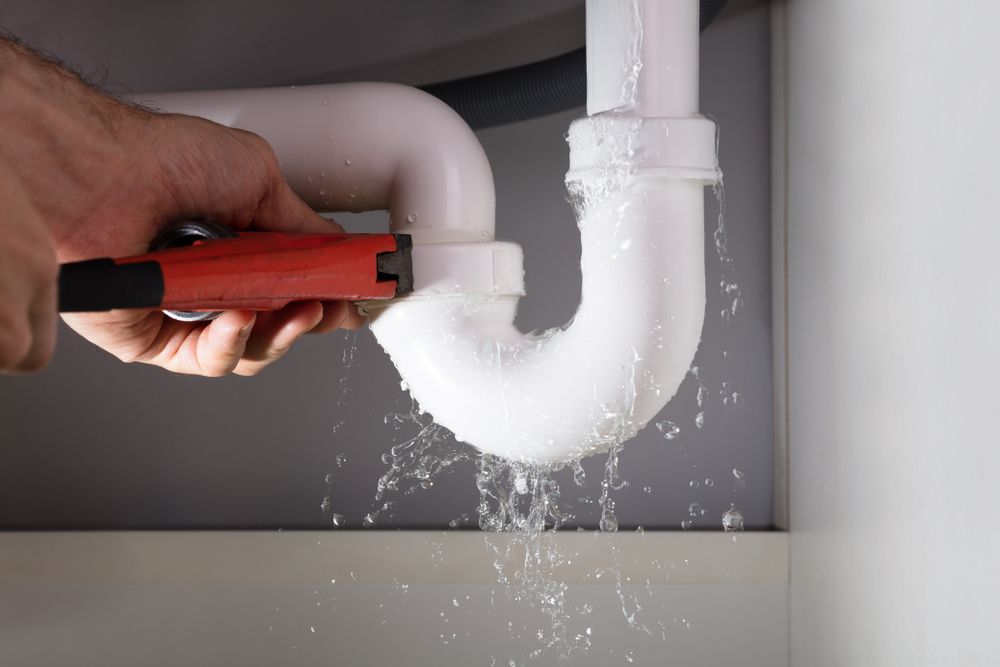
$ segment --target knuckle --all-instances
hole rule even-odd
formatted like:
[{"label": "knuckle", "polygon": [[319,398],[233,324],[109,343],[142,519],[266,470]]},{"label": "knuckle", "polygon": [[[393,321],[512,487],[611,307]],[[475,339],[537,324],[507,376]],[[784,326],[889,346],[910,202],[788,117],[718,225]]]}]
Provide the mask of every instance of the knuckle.
[{"label": "knuckle", "polygon": [[255,364],[239,365],[234,371],[235,374],[246,377],[252,377],[258,375],[264,369],[264,365],[259,364]]},{"label": "knuckle", "polygon": [[131,364],[139,362],[143,360],[143,355],[136,350],[127,348],[112,351],[113,355],[122,362],[127,364]]},{"label": "knuckle", "polygon": [[267,355],[267,361],[270,362],[276,361],[284,357],[291,350],[291,344],[287,345],[281,345],[268,350]]},{"label": "knuckle", "polygon": [[0,368],[7,369],[14,369],[18,367],[29,353],[32,341],[31,333],[25,322],[12,322],[5,325],[0,325]]},{"label": "knuckle", "polygon": [[49,348],[42,350],[34,351],[20,362],[17,367],[18,371],[33,373],[43,370],[49,363],[53,355],[53,350]]},{"label": "knuckle", "polygon": [[250,146],[256,152],[269,161],[273,160],[276,164],[277,159],[269,142],[260,135],[246,130],[239,130],[242,137]]},{"label": "knuckle", "polygon": [[200,374],[205,377],[216,378],[225,376],[232,373],[237,363],[237,359],[219,358],[200,363]]}]

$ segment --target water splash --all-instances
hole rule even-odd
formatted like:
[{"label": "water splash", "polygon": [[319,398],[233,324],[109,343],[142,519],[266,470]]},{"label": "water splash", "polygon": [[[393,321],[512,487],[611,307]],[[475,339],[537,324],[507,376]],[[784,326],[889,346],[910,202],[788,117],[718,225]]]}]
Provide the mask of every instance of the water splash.
[{"label": "water splash", "polygon": [[571,518],[559,508],[560,486],[553,476],[555,469],[547,466],[512,461],[484,454],[477,462],[476,483],[480,493],[479,524],[484,531],[508,534],[512,539],[486,541],[493,557],[498,579],[510,599],[521,601],[541,611],[549,620],[548,626],[539,630],[537,636],[541,646],[529,655],[534,659],[546,650],[556,650],[561,657],[569,657],[590,648],[590,635],[570,632],[569,623],[571,614],[566,601],[567,584],[554,575],[553,571],[565,562],[565,556],[550,535]]},{"label": "water splash", "polygon": [[722,515],[722,527],[725,532],[739,532],[743,530],[744,526],[744,518],[742,513],[733,505]]},{"label": "water splash", "polygon": [[664,439],[671,440],[675,439],[680,433],[680,427],[675,423],[668,420],[663,420],[656,423],[656,427],[663,435]]},{"label": "water splash", "polygon": [[433,487],[435,478],[452,472],[457,464],[472,460],[476,454],[471,447],[456,440],[449,430],[435,423],[429,414],[421,412],[416,402],[412,401],[408,412],[389,413],[383,420],[397,431],[404,433],[404,440],[393,446],[380,459],[389,467],[377,480],[372,511],[364,517],[363,522],[366,527],[374,527],[383,514],[391,515],[399,502],[393,498],[401,498]]},{"label": "water splash", "polygon": [[[411,431],[382,458],[388,468],[378,481],[371,511],[364,519],[365,525],[376,526],[382,515],[390,514],[399,498],[433,487],[436,477],[453,471],[457,463],[474,462],[479,495],[478,524],[487,533],[503,535],[504,539],[487,539],[498,581],[509,596],[541,611],[550,621],[537,632],[540,647],[528,657],[535,658],[547,651],[554,651],[563,659],[588,651],[592,640],[591,627],[577,633],[570,622],[582,612],[567,603],[567,584],[559,579],[557,571],[570,558],[560,550],[552,534],[574,518],[560,503],[562,493],[556,477],[565,468],[579,487],[587,485],[586,473],[579,461],[549,467],[476,454],[470,447],[457,442],[448,430],[436,424],[413,403],[408,412],[388,414],[385,422],[401,431]],[[620,444],[636,434],[631,412],[637,392],[633,366],[624,399],[614,405],[595,406],[609,416],[610,428],[594,436],[609,450],[596,502],[600,505],[599,530],[608,533],[618,531],[614,493],[628,486],[619,473]],[[721,208],[714,240],[723,272],[720,288],[727,299],[722,321],[728,325],[740,310],[742,297],[727,245],[721,180],[715,191]],[[625,592],[630,583],[623,578],[616,545],[608,541],[614,566],[604,573],[614,578],[623,617],[630,628],[649,633],[649,629],[641,622],[642,601],[638,594]],[[581,183],[570,184],[569,195],[579,220],[593,200],[603,198],[631,177],[624,168],[600,183],[601,190],[587,190]],[[714,400],[737,405],[742,397],[726,382],[718,392],[710,391],[696,367],[691,372],[697,378],[698,428],[704,427],[705,411]],[[498,347],[482,350],[484,364],[493,358],[498,366],[519,350]],[[742,515],[734,507],[722,517],[725,530],[742,530]],[[681,431],[674,422],[663,420],[656,425],[665,440],[673,440]],[[688,511],[692,518],[705,516],[706,510],[698,503],[692,503]],[[612,239],[623,252],[629,250],[630,238]],[[703,475],[690,483],[693,488],[714,483]],[[536,336],[532,344],[545,345],[549,331]],[[458,527],[467,517],[450,522],[450,527]],[[630,159],[632,148],[629,144],[622,157]],[[639,380],[642,391],[650,389]],[[685,618],[679,622],[691,627]],[[691,520],[681,525],[690,528]]]}]

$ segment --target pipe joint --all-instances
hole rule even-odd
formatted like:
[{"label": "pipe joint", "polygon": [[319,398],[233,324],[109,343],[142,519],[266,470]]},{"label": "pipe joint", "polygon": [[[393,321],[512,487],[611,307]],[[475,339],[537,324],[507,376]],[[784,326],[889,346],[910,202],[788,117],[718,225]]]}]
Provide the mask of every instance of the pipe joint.
[{"label": "pipe joint", "polygon": [[645,118],[612,114],[601,114],[575,120],[569,128],[570,162],[566,180],[570,182],[626,174],[633,176],[643,175],[696,181],[704,185],[717,183],[721,176],[717,160],[715,123],[701,116],[677,118]]}]

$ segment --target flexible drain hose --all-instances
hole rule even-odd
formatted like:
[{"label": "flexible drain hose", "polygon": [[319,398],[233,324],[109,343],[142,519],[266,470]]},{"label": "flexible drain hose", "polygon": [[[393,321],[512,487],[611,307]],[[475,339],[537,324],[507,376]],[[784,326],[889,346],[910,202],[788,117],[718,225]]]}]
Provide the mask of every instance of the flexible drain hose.
[{"label": "flexible drain hose", "polygon": [[[460,79],[428,85],[421,88],[440,99],[456,110],[473,129],[482,129],[530,119],[586,105],[587,87],[586,58],[585,47],[571,52],[535,63]],[[713,21],[727,0],[700,0],[700,27],[702,31]]]}]

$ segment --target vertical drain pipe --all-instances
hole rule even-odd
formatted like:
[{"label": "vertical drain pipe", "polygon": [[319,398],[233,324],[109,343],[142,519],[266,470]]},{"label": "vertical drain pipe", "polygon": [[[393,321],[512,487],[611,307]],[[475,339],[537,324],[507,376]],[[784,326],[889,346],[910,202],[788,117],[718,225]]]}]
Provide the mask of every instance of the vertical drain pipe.
[{"label": "vertical drain pipe", "polygon": [[673,396],[688,371],[700,339],[705,307],[704,237],[704,186],[718,181],[714,124],[698,114],[698,0],[587,0],[588,117],[574,122],[569,130],[570,168],[566,181],[577,210],[581,239],[582,302],[571,324],[539,336],[520,334],[512,324],[518,298],[512,295],[470,296],[460,300],[413,296],[374,310],[373,330],[421,407],[461,439],[488,453],[524,461],[555,463],[602,451],[629,438],[646,425]]},{"label": "vertical drain pipe", "polygon": [[643,118],[685,118],[698,116],[699,79],[699,3],[695,0],[587,0],[587,112],[589,117],[610,111]]}]

